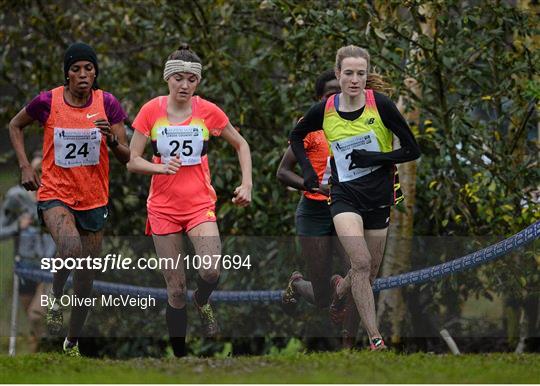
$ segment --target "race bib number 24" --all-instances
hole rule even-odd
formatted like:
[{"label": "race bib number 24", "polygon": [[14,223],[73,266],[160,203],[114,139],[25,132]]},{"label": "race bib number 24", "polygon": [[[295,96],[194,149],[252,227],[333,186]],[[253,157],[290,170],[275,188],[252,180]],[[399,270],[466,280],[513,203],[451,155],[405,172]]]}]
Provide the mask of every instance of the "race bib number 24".
[{"label": "race bib number 24", "polygon": [[55,164],[60,167],[68,168],[83,166],[99,165],[101,141],[102,135],[98,128],[86,129],[76,129],[54,128],[54,144]]}]

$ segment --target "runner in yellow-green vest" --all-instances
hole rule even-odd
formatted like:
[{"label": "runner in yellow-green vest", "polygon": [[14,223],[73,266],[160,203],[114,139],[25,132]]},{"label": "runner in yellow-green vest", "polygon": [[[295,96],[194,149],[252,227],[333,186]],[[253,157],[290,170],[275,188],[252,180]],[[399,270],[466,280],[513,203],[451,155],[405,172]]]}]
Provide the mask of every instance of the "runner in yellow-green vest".
[{"label": "runner in yellow-green vest", "polygon": [[[311,107],[291,133],[290,141],[293,152],[302,168],[305,188],[312,192],[319,192],[319,180],[305,152],[303,140],[307,134],[322,127],[331,152],[330,209],[337,234],[351,262],[351,269],[344,279],[335,281],[330,312],[335,312],[342,305],[347,293],[352,294],[373,350],[385,348],[385,344],[377,327],[373,292],[371,286],[377,274],[383,257],[390,216],[390,207],[402,199],[401,190],[396,188],[396,164],[411,161],[420,156],[419,148],[409,127],[393,102],[383,94],[365,88],[369,71],[370,55],[365,49],[355,46],[346,46],[337,51],[335,69],[342,91]],[[393,150],[393,135],[399,139],[400,148]]]}]

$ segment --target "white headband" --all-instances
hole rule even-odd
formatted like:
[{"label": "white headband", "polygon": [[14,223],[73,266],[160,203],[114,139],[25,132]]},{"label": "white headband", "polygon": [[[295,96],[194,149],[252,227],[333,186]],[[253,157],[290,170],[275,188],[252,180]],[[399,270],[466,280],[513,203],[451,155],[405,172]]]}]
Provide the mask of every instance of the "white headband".
[{"label": "white headband", "polygon": [[163,79],[168,82],[169,77],[173,75],[174,73],[183,72],[191,73],[197,76],[199,80],[201,79],[202,67],[200,63],[181,61],[183,60],[168,60],[165,65],[163,75]]}]

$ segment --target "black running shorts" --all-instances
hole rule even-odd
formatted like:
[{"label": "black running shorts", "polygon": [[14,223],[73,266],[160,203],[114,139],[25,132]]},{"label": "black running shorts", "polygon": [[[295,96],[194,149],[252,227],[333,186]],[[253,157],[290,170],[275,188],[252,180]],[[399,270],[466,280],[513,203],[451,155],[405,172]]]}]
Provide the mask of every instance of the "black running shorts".
[{"label": "black running shorts", "polygon": [[330,206],[330,210],[333,217],[341,213],[351,212],[360,215],[363,221],[364,229],[384,229],[389,226],[390,214],[390,207],[378,208],[377,209],[361,211],[356,208],[350,203],[342,199],[333,200]]},{"label": "black running shorts", "polygon": [[43,218],[43,211],[59,206],[62,206],[66,208],[74,215],[77,227],[90,232],[97,232],[104,228],[107,219],[109,214],[107,206],[104,206],[88,210],[75,210],[66,205],[64,202],[54,199],[55,200],[39,201],[37,206],[38,214],[41,224],[45,225]]}]

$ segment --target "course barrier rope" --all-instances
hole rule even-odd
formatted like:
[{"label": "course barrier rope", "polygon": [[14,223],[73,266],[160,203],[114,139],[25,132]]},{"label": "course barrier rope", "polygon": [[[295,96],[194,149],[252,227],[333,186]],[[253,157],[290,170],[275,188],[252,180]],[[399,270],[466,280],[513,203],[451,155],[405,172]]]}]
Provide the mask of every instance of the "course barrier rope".
[{"label": "course barrier rope", "polygon": [[[540,237],[540,220],[514,235],[504,240],[473,253],[432,267],[388,277],[376,279],[373,285],[373,292],[415,284],[419,284],[478,266],[502,257],[511,251],[524,246]],[[256,291],[214,291],[211,296],[211,300],[215,302],[228,302],[232,303],[245,302],[277,302],[281,300],[282,290],[258,290]],[[143,287],[131,285],[111,283],[102,281],[94,281],[94,289],[100,293],[122,295],[128,295],[145,297],[150,295],[158,300],[167,301],[167,296],[165,288]],[[34,281],[52,282],[53,274],[36,268],[23,260],[16,262],[15,271],[18,276]],[[188,297],[191,301],[193,291],[188,291]],[[71,286],[71,277],[67,283]]]}]

